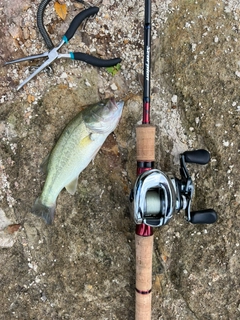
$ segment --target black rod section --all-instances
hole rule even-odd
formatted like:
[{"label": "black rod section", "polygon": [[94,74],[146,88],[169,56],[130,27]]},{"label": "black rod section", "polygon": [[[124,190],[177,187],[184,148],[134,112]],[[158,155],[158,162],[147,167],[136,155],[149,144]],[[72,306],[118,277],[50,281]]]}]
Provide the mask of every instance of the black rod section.
[{"label": "black rod section", "polygon": [[150,85],[151,53],[151,1],[149,0],[145,0],[145,15],[144,36],[144,77],[143,98],[143,123],[145,124],[149,124],[150,122]]}]

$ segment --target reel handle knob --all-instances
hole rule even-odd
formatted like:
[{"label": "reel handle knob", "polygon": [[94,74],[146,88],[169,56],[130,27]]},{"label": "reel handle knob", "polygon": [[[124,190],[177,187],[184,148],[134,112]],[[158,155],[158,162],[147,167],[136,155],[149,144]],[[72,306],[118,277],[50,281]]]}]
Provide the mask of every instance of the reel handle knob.
[{"label": "reel handle knob", "polygon": [[203,149],[197,149],[199,150],[187,151],[186,151],[183,153],[185,161],[188,163],[194,163],[198,164],[203,165],[207,164],[210,160],[210,155],[208,151]]},{"label": "reel handle knob", "polygon": [[203,210],[197,211],[192,211],[190,214],[191,219],[190,222],[194,224],[211,224],[216,222],[217,220],[217,213],[212,209],[207,209]]}]

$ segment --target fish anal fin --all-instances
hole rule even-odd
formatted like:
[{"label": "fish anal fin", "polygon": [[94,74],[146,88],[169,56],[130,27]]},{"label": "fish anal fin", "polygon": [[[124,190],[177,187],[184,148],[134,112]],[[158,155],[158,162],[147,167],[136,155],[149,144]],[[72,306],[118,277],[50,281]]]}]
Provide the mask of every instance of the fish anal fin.
[{"label": "fish anal fin", "polygon": [[48,164],[50,156],[50,154],[48,154],[44,159],[40,166],[41,172],[44,172],[42,173],[47,174],[48,168]]},{"label": "fish anal fin", "polygon": [[72,195],[74,195],[77,189],[78,179],[78,177],[76,178],[71,182],[67,185],[65,187],[68,192]]}]

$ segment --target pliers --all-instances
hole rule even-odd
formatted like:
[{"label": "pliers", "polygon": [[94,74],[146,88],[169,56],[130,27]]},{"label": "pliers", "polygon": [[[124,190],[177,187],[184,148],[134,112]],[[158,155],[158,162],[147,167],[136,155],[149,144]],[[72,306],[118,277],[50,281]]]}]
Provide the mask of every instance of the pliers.
[{"label": "pliers", "polygon": [[70,58],[74,60],[78,60],[83,61],[94,66],[101,67],[107,67],[114,66],[121,62],[121,59],[119,58],[110,59],[106,60],[94,57],[84,53],[80,52],[58,53],[58,51],[66,42],[66,45],[74,35],[76,31],[79,26],[85,19],[98,13],[99,9],[98,7],[91,7],[76,15],[72,21],[68,29],[62,38],[62,40],[58,46],[53,48],[49,51],[39,54],[29,56],[7,62],[4,64],[6,65],[30,60],[47,57],[48,59],[39,67],[17,87],[17,91],[24,86],[28,82],[45,68],[51,64],[55,60],[61,58]]}]

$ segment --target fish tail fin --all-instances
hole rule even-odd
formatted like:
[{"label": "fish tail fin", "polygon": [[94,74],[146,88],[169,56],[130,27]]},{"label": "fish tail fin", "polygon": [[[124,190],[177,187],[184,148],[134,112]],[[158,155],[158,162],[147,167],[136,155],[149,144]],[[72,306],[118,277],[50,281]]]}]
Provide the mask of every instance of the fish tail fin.
[{"label": "fish tail fin", "polygon": [[54,205],[51,207],[49,207],[43,204],[40,198],[37,198],[37,199],[31,211],[31,212],[37,216],[42,217],[40,218],[44,219],[47,224],[52,224],[53,222],[55,209],[55,205]]}]

